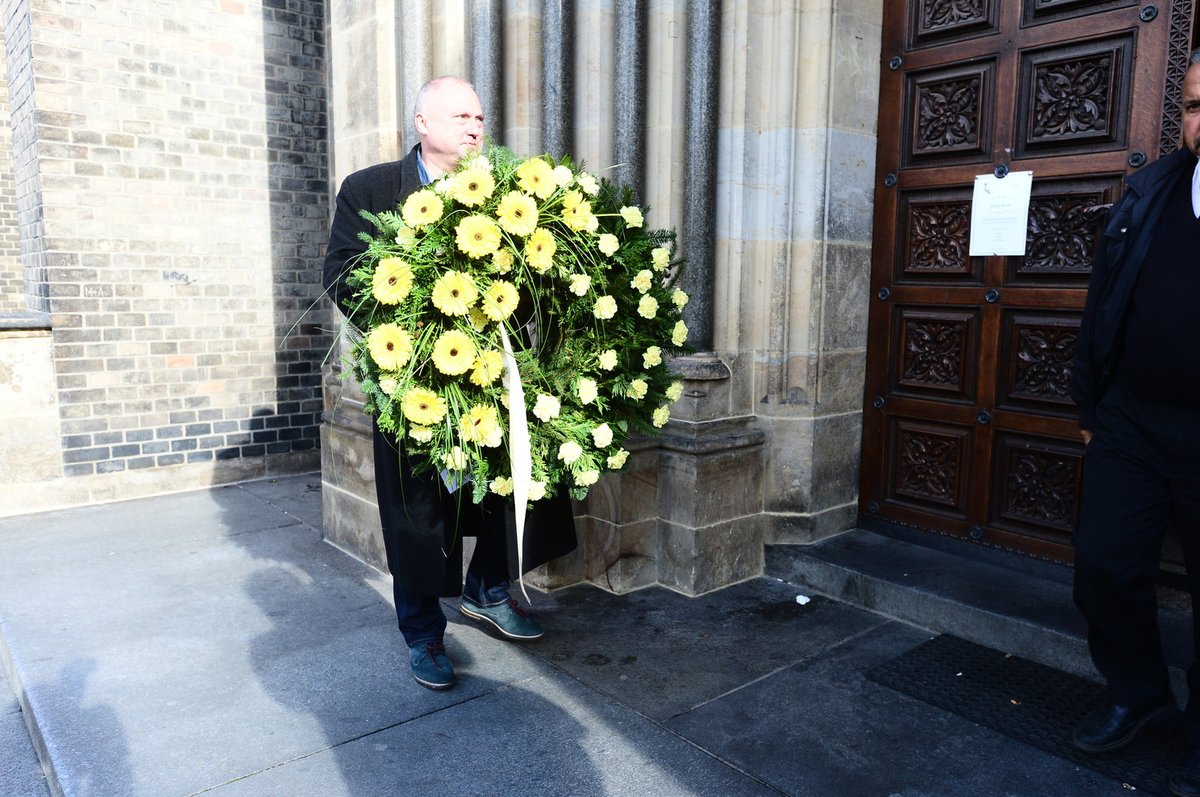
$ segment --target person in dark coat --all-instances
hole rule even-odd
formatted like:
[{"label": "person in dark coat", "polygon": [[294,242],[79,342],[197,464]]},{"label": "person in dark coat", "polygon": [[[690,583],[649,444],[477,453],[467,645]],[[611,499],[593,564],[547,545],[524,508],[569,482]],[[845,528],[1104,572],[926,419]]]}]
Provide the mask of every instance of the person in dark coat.
[{"label": "person in dark coat", "polygon": [[[1193,605],[1200,593],[1200,316],[1195,309],[1200,280],[1200,52],[1191,55],[1183,86],[1182,148],[1127,177],[1123,198],[1112,208],[1095,256],[1074,364],[1072,393],[1080,408],[1080,432],[1086,446],[1080,519],[1075,536],[1075,601],[1088,624],[1088,648],[1106,686],[1106,702],[1089,714],[1075,730],[1073,742],[1082,751],[1100,753],[1126,746],[1142,728],[1175,712],[1157,621],[1156,584],[1164,535],[1172,520],[1181,537]],[[1200,665],[1193,663],[1188,673],[1189,695],[1183,719],[1192,751],[1171,775],[1170,786],[1175,795],[1200,795]],[[1194,635],[1200,647],[1200,626]]]},{"label": "person in dark coat", "polygon": [[[410,651],[410,667],[417,682],[431,689],[449,689],[457,680],[443,643],[447,622],[438,598],[461,596],[461,613],[509,640],[531,640],[542,636],[542,627],[508,594],[511,580],[518,578],[515,523],[512,508],[492,493],[479,505],[472,504],[468,491],[449,492],[437,474],[413,475],[414,461],[405,452],[402,441],[374,426],[373,437],[376,490],[388,568],[392,575],[398,623]],[[372,166],[347,176],[339,189],[324,267],[324,287],[339,308],[345,310],[353,295],[345,280],[357,257],[367,249],[358,234],[378,232],[359,212],[394,210],[413,192],[453,169],[461,157],[482,147],[484,116],[474,89],[460,78],[446,76],[429,81],[418,93],[413,116],[420,142],[401,160]],[[523,561],[526,571],[572,551],[577,543],[570,500],[562,495],[537,502],[526,517]],[[476,546],[463,583],[463,536],[476,536]]]}]

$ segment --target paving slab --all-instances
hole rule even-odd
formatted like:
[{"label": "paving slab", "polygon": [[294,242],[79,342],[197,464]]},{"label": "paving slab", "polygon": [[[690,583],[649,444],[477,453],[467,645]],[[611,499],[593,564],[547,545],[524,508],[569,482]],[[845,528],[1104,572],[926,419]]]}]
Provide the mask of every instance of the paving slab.
[{"label": "paving slab", "polygon": [[814,653],[888,621],[880,616],[818,597],[800,605],[795,587],[773,579],[754,579],[700,598],[691,598],[657,586],[620,596],[586,585],[539,597],[538,617],[551,632],[533,652],[582,681],[613,696],[648,717],[662,721],[756,679],[765,677]]},{"label": "paving slab", "polygon": [[50,793],[43,774],[18,701],[2,668],[0,668],[0,795],[7,797],[49,797]]},{"label": "paving slab", "polygon": [[651,797],[779,795],[777,791],[730,767],[654,723],[559,672],[520,682],[501,685],[479,697],[210,791],[214,797],[231,797],[285,794],[294,797],[371,797],[375,795],[511,795],[557,797],[564,795]]},{"label": "paving slab", "polygon": [[768,679],[761,680],[669,721],[666,725],[697,744],[790,795],[941,797],[948,795],[986,795],[990,797],[1031,797],[1038,794],[1059,797],[1100,797],[1130,794],[1121,784],[866,679],[865,672],[929,639],[928,632],[891,622],[831,648]]}]

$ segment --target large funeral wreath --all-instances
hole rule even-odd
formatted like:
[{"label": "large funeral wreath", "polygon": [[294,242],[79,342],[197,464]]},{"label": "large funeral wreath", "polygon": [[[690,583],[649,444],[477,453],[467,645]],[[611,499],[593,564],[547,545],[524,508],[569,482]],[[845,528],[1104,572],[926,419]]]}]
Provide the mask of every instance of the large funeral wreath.
[{"label": "large funeral wreath", "polygon": [[411,195],[397,210],[365,215],[378,230],[351,269],[350,366],[380,427],[399,436],[422,467],[438,470],[452,487],[469,483],[475,503],[489,492],[511,496],[517,477],[518,492],[533,502],[562,488],[581,499],[605,470],[622,468],[629,454],[621,445],[634,431],[653,435],[669,420],[669,406],[683,391],[665,363],[669,355],[685,351],[687,328],[680,316],[688,295],[675,287],[681,267],[673,261],[675,233],[644,228],[645,210],[632,202],[632,191],[575,167],[569,158],[521,157],[491,143],[481,153],[463,160],[455,171]]}]

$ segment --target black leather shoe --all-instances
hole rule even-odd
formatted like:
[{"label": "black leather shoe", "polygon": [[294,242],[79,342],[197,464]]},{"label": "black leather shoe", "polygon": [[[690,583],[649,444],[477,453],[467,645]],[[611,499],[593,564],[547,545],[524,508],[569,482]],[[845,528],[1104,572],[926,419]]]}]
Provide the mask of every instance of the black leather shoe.
[{"label": "black leather shoe", "polygon": [[1171,793],[1177,797],[1200,797],[1200,749],[1193,749],[1177,766],[1172,773],[1169,780],[1169,786]]},{"label": "black leather shoe", "polygon": [[1130,707],[1111,704],[1105,704],[1088,714],[1073,733],[1073,746],[1083,751],[1093,753],[1112,751],[1127,745],[1144,726],[1169,716],[1175,709],[1173,698],[1167,697],[1138,707]]}]

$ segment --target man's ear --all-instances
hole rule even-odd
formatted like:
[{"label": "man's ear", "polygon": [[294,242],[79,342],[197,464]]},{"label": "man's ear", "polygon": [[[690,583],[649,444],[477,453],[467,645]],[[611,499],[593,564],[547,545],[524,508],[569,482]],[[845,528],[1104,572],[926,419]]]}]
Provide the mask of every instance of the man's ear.
[{"label": "man's ear", "polygon": [[418,133],[423,133],[427,132],[427,124],[423,113],[418,113],[414,115],[414,124],[415,128]]}]

